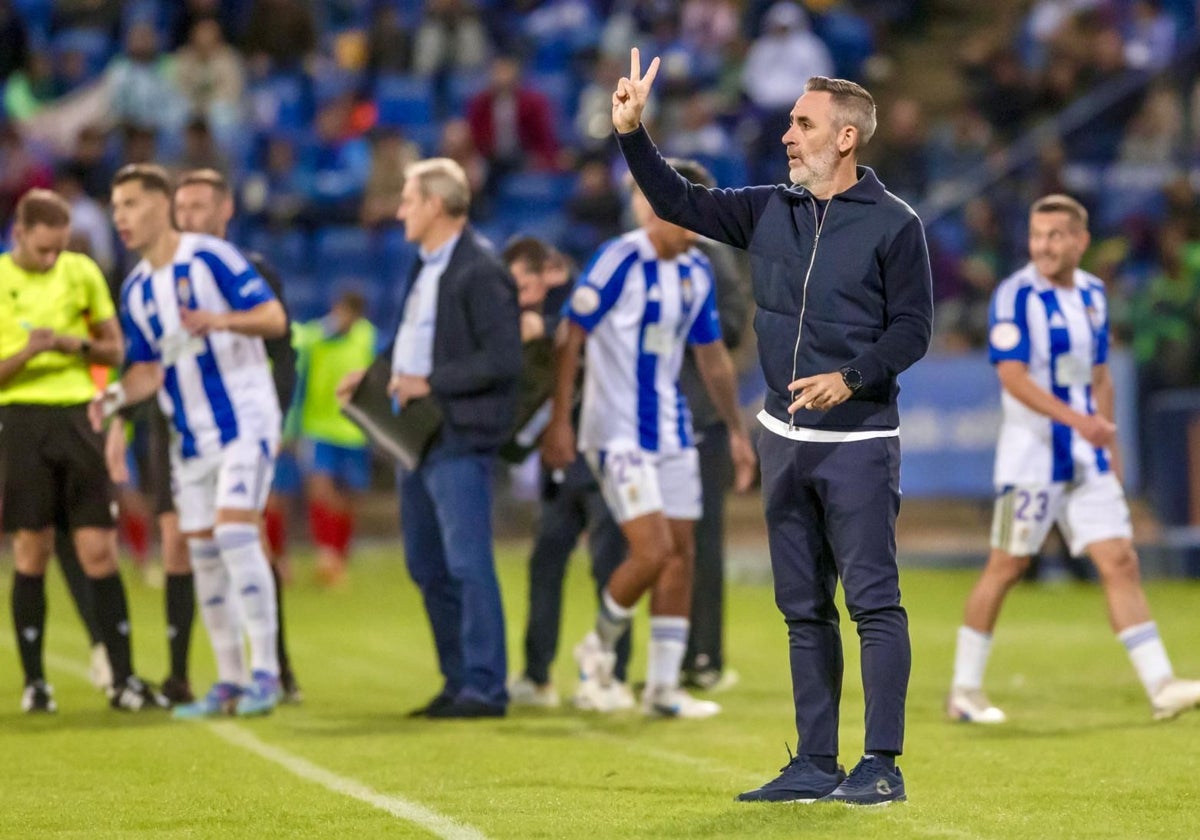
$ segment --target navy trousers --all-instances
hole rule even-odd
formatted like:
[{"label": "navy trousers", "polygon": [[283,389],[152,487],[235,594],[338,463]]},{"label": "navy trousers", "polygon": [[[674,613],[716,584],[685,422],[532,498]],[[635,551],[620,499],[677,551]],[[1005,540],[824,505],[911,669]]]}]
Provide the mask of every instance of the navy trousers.
[{"label": "navy trousers", "polygon": [[843,672],[843,653],[834,594],[839,577],[843,585],[846,605],[859,634],[865,702],[865,750],[898,753],[902,752],[907,688],[912,661],[906,614],[901,605],[894,529],[899,508],[900,445],[897,436],[844,443],[798,442],[764,430],[759,441],[764,503],[777,604],[787,623],[799,754],[837,756],[839,715]]},{"label": "navy trousers", "polygon": [[419,468],[400,479],[402,529],[408,569],[423,597],[433,634],[439,666],[445,681],[443,693],[459,700],[472,700],[497,705],[507,704],[506,677],[507,671],[504,615],[493,555],[491,477],[494,455],[439,447],[433,450]]},{"label": "navy trousers", "polygon": [[702,517],[695,524],[695,554],[689,636],[683,666],[684,671],[723,670],[724,589],[725,537],[724,529],[725,497],[733,481],[733,469],[728,428],[723,424],[717,423],[696,431],[695,438],[698,453],[703,505]]},{"label": "navy trousers", "polygon": [[[525,675],[538,684],[549,682],[549,670],[558,648],[561,620],[563,582],[569,559],[583,531],[587,529],[593,576],[598,592],[606,585],[610,576],[625,558],[627,549],[623,534],[606,506],[595,478],[581,454],[565,471],[560,482],[554,482],[549,474],[544,474],[540,516],[529,568],[529,612],[524,641]],[[626,631],[617,642],[614,676],[625,682],[630,654],[630,632]]]}]

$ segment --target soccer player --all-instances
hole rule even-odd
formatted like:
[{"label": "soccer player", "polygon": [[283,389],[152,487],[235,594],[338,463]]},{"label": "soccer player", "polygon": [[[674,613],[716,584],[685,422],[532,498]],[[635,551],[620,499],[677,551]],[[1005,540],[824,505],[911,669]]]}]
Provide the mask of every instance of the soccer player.
[{"label": "soccer player", "polygon": [[102,440],[88,424],[87,406],[96,391],[89,370],[91,364],[118,366],[122,361],[121,333],[105,280],[96,264],[84,255],[66,252],[71,210],[58,194],[37,188],[26,193],[15,207],[14,250],[0,258],[0,404],[4,409],[0,454],[3,459],[3,529],[14,535],[13,620],[25,681],[21,705],[25,712],[54,712],[57,706],[43,670],[43,642],[46,612],[44,575],[53,549],[56,514],[64,513],[81,564],[89,580],[91,606],[110,663],[113,682],[108,692],[112,708],[134,711],[166,705],[162,697],[133,674],[126,594],[118,574],[112,488],[105,469]]},{"label": "soccer player", "polygon": [[1106,596],[1110,625],[1127,651],[1150,702],[1155,719],[1170,719],[1200,703],[1200,681],[1176,679],[1141,586],[1138,558],[1133,546],[1129,512],[1120,482],[1113,418],[1114,390],[1107,363],[1109,332],[1107,302],[1102,281],[1078,268],[1089,241],[1086,209],[1069,195],[1049,195],[1032,204],[1029,223],[1030,263],[1001,283],[992,298],[988,349],[1002,387],[1003,420],[997,448],[994,477],[998,493],[993,515],[991,550],[983,573],[967,600],[963,625],[959,630],[948,712],[952,719],[985,724],[1003,723],[1007,716],[984,695],[983,679],[998,615],[1008,591],[1019,580],[1053,524],[1058,523],[1075,556],[1085,552],[1097,568]]},{"label": "soccer player", "polygon": [[[524,638],[525,666],[508,687],[512,704],[553,709],[559,705],[559,695],[550,678],[550,669],[557,651],[561,622],[564,577],[570,556],[586,528],[593,576],[598,594],[626,555],[625,539],[606,505],[597,482],[583,454],[578,452],[568,468],[560,470],[541,469],[540,513],[529,564],[529,609]],[[572,289],[571,275],[564,257],[542,240],[524,235],[508,242],[502,256],[518,287],[518,301],[522,309],[522,341],[527,342],[556,334]],[[626,680],[631,633],[626,633],[615,644],[614,680],[606,696],[606,707],[613,710],[634,708],[637,702]],[[590,692],[574,697],[575,704],[587,709],[594,698]],[[578,405],[572,409],[573,426],[578,423]]]},{"label": "soccer player", "polygon": [[[677,382],[686,344],[693,347],[697,366],[722,420],[729,426],[738,487],[747,490],[754,478],[755,459],[738,412],[733,365],[721,340],[711,265],[693,245],[695,234],[657,218],[641,191],[633,187],[630,202],[640,227],[603,247],[572,292],[567,316],[571,323],[557,355],[553,416],[544,436],[543,459],[551,469],[566,469],[574,459],[576,447],[570,415],[580,350],[586,345],[587,359],[578,444],[596,474],[606,501],[630,545],[628,556],[612,574],[603,591],[595,629],[575,648],[580,670],[580,695],[593,695],[592,707],[605,711],[612,676],[615,642],[629,626],[634,606],[650,590],[651,634],[642,712],[655,716],[704,718],[720,712],[719,704],[693,698],[678,686],[688,636],[695,520],[701,515],[701,487],[689,413]],[[712,181],[705,170],[693,161],[677,161],[675,170],[694,180]]]},{"label": "soccer player", "polygon": [[[193,702],[188,673],[191,622],[194,612],[194,585],[186,543],[180,531],[171,495],[167,422],[155,399],[145,401],[148,431],[146,466],[152,471],[147,481],[160,526],[166,576],[167,631],[172,671],[163,684],[163,692],[174,705]],[[197,169],[184,173],[177,182],[172,202],[175,226],[183,232],[207,234],[223,239],[234,212],[232,193],[224,176],[212,169]],[[296,376],[296,355],[288,335],[263,340],[282,413],[292,402]],[[284,629],[282,562],[270,564],[275,585],[277,625],[277,652],[284,701],[298,704],[303,696],[290,662]],[[123,468],[125,438],[121,431],[122,422],[113,422],[108,437],[110,471]],[[280,278],[260,256],[250,253],[244,255],[283,305]]]},{"label": "soccer player", "polygon": [[348,373],[368,367],[375,355],[376,329],[363,315],[366,303],[359,293],[348,292],[340,296],[326,317],[293,327],[293,343],[298,351],[299,401],[295,409],[300,438],[300,457],[304,470],[310,529],[318,551],[318,579],[331,586],[345,578],[349,546],[354,528],[354,495],[368,489],[370,477],[369,451],[362,430],[339,411],[336,395],[337,386]]},{"label": "soccer player", "polygon": [[[224,175],[213,169],[196,169],[183,174],[178,181],[173,199],[174,222],[182,232],[205,234],[225,239],[234,211],[232,190]],[[283,600],[283,583],[287,573],[287,557],[281,552],[270,552],[269,557],[275,588],[277,624],[277,653],[284,701],[293,705],[302,701],[302,692],[292,667],[286,640],[286,624]],[[274,389],[282,414],[292,405],[296,388],[297,368],[296,351],[291,345],[290,327],[282,335],[264,337],[263,341],[269,362]],[[287,316],[286,304],[283,298],[282,281],[275,269],[259,253],[247,252],[243,255],[267,284]]]},{"label": "soccer player", "polygon": [[[119,170],[113,180],[113,220],[124,245],[142,257],[121,288],[121,315],[126,337],[126,372],[93,405],[94,421],[155,394],[172,421],[171,474],[181,531],[186,537],[202,619],[214,650],[219,680],[201,700],[175,708],[176,717],[212,716],[232,710],[244,715],[268,713],[280,699],[275,585],[260,542],[259,518],[270,482],[280,431],[280,411],[262,338],[285,333],[285,310],[260,275],[232,245],[213,236],[177,232],[171,225],[172,190],[168,174],[159,166],[134,163]],[[251,680],[243,686],[243,626],[249,642]]]}]

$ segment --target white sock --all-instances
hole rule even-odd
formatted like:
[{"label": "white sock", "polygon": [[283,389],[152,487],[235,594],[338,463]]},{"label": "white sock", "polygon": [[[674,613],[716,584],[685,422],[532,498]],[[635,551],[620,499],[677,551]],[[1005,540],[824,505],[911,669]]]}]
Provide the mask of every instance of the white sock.
[{"label": "white sock", "polygon": [[201,617],[214,652],[218,681],[237,685],[244,681],[244,666],[240,616],[235,599],[231,580],[214,539],[188,538],[189,555],[194,575],[194,584]]},{"label": "white sock", "polygon": [[214,533],[221,556],[232,580],[249,643],[251,665],[252,671],[263,671],[278,677],[277,636],[278,631],[274,583],[269,564],[261,545],[258,527],[247,523],[218,524]]},{"label": "white sock", "polygon": [[965,626],[960,626],[958,633],[952,687],[970,690],[981,689],[992,643],[992,636]]},{"label": "white sock", "polygon": [[1124,644],[1137,674],[1148,696],[1152,698],[1157,689],[1167,680],[1174,676],[1172,667],[1154,621],[1149,621],[1126,628],[1118,634],[1118,639]]},{"label": "white sock", "polygon": [[632,608],[623,607],[616,602],[605,587],[601,594],[601,605],[597,615],[596,630],[602,646],[607,651],[612,651],[617,641],[628,628],[631,622],[633,612]]},{"label": "white sock", "polygon": [[680,671],[686,650],[690,622],[688,618],[676,616],[650,616],[650,636],[647,666],[647,690],[655,688],[675,688],[679,685]]}]

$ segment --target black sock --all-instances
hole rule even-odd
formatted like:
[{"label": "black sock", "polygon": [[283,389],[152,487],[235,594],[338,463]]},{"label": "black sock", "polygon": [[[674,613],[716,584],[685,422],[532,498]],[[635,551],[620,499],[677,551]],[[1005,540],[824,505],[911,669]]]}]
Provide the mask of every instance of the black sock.
[{"label": "black sock", "polygon": [[92,594],[97,620],[108,655],[113,675],[113,686],[121,686],[132,673],[130,629],[125,591],[118,573],[114,573],[104,578],[91,578]]},{"label": "black sock", "polygon": [[894,769],[895,763],[896,753],[883,751],[869,751],[865,754],[879,761],[889,769]]},{"label": "black sock", "polygon": [[831,774],[836,773],[838,768],[837,757],[829,755],[808,755],[810,764],[819,770],[824,773]]},{"label": "black sock", "polygon": [[191,633],[195,610],[195,598],[194,577],[192,572],[181,574],[170,574],[166,576],[166,614],[167,634],[170,656],[170,675],[186,682],[188,678],[188,665]]},{"label": "black sock", "polygon": [[270,567],[275,586],[275,595],[277,611],[277,655],[281,677],[291,674],[290,662],[287,650],[284,628],[285,626],[283,604],[283,582],[276,567],[272,563]]},{"label": "black sock", "polygon": [[88,579],[82,568],[75,549],[73,535],[69,529],[64,527],[55,529],[54,545],[61,570],[79,615],[87,630],[92,645],[101,643],[102,639],[96,618]]},{"label": "black sock", "polygon": [[42,652],[46,613],[44,576],[29,576],[14,570],[14,578],[11,596],[11,606],[19,653],[26,683],[44,679]]}]

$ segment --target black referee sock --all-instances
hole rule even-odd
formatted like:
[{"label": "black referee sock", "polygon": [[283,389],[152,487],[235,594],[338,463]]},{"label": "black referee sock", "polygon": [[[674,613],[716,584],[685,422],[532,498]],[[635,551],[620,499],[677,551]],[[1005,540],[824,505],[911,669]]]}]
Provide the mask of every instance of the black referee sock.
[{"label": "black referee sock", "polygon": [[29,576],[15,570],[11,599],[13,622],[16,633],[18,648],[26,683],[44,679],[43,662],[43,643],[46,613],[45,588],[44,576]]},{"label": "black referee sock", "polygon": [[54,540],[55,550],[61,570],[81,620],[86,626],[90,641],[93,646],[102,642],[101,636],[93,607],[91,591],[87,576],[83,570],[76,551],[72,532],[67,527],[56,527]]},{"label": "black referee sock", "polygon": [[125,590],[118,573],[114,573],[106,577],[91,579],[93,602],[99,627],[108,655],[112,671],[114,688],[121,686],[132,673],[130,630]]},{"label": "black referee sock", "polygon": [[166,630],[170,655],[170,675],[187,682],[190,644],[191,634],[195,611],[195,598],[194,577],[192,572],[181,574],[170,574],[166,576]]},{"label": "black referee sock", "polygon": [[291,674],[290,662],[287,650],[284,629],[283,592],[283,582],[276,567],[272,563],[270,567],[275,586],[275,596],[277,611],[277,656],[281,676]]}]

